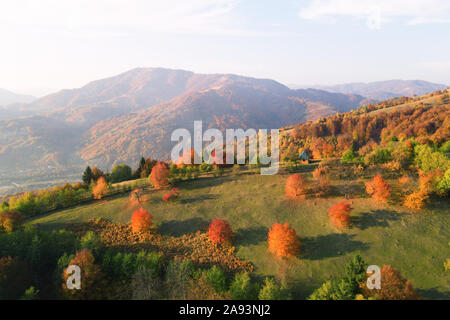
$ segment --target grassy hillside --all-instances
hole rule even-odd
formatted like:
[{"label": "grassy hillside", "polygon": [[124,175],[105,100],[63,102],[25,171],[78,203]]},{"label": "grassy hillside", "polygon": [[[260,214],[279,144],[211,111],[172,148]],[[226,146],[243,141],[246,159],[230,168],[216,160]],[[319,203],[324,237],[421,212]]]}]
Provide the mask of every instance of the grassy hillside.
[{"label": "grassy hillside", "polygon": [[[164,191],[148,193],[148,201],[144,206],[152,215],[161,235],[180,237],[184,234],[204,230],[213,218],[226,218],[232,226],[235,236],[236,256],[254,263],[256,276],[273,275],[287,280],[296,298],[305,298],[326,280],[343,272],[344,264],[356,253],[360,253],[369,264],[391,265],[399,270],[404,277],[410,280],[424,298],[450,298],[450,280],[443,267],[443,263],[448,257],[450,233],[450,223],[448,213],[448,203],[436,202],[429,208],[416,212],[392,204],[380,205],[365,197],[363,180],[343,181],[332,180],[332,196],[324,198],[311,198],[295,201],[286,199],[284,195],[285,175],[263,176],[256,174],[242,174],[238,176],[226,176],[215,178],[207,178],[178,184],[181,196],[176,203],[166,203],[161,200]],[[92,218],[103,217],[115,222],[129,222],[132,212],[127,206],[128,200],[126,195],[62,211],[28,221],[28,225],[39,225],[44,229],[62,229],[69,223],[86,221]],[[267,231],[274,222],[289,222],[301,239],[301,252],[299,256],[286,261],[276,259],[267,252]],[[337,202],[344,200],[343,192],[351,195],[354,209],[352,213],[353,226],[349,230],[342,231],[332,226],[327,215],[327,209]],[[306,171],[313,166],[305,166]],[[396,181],[391,181],[395,188]]]}]

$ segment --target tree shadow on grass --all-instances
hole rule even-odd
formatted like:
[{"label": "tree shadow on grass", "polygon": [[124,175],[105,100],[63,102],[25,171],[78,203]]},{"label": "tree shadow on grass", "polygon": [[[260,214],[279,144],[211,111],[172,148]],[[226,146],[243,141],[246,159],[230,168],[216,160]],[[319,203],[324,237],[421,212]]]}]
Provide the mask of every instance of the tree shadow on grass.
[{"label": "tree shadow on grass", "polygon": [[416,289],[416,290],[420,296],[426,299],[441,300],[450,300],[450,291],[447,291],[443,292],[438,290],[438,288],[434,287],[436,288],[422,289]]},{"label": "tree shadow on grass", "polygon": [[233,177],[224,176],[220,176],[222,177],[213,177],[203,178],[195,180],[185,181],[179,182],[176,184],[181,190],[185,189],[186,190],[193,190],[211,187],[220,185],[233,179],[231,178]]},{"label": "tree shadow on grass", "polygon": [[234,243],[237,246],[241,245],[243,246],[250,245],[254,245],[258,244],[267,240],[268,229],[269,228],[261,226],[257,226],[259,227],[252,227],[239,229],[235,232],[235,236]]},{"label": "tree shadow on grass", "polygon": [[356,217],[352,217],[352,222],[353,226],[358,228],[362,230],[365,230],[371,227],[389,227],[389,221],[398,221],[401,217],[402,214],[395,211],[387,210],[372,210],[369,212],[365,212]]},{"label": "tree shadow on grass", "polygon": [[169,235],[179,237],[185,234],[193,233],[208,226],[208,221],[201,218],[196,217],[181,221],[177,220],[164,221],[158,228],[160,234],[165,235]]},{"label": "tree shadow on grass", "polygon": [[301,256],[306,259],[313,260],[319,260],[325,258],[335,257],[349,253],[358,250],[367,250],[370,245],[354,239],[354,235],[334,233],[331,234],[314,237],[303,238],[301,246]]},{"label": "tree shadow on grass", "polygon": [[203,195],[199,195],[189,198],[180,199],[180,201],[178,201],[182,204],[188,204],[200,201],[217,199],[218,197],[219,196],[209,194],[205,194]]}]

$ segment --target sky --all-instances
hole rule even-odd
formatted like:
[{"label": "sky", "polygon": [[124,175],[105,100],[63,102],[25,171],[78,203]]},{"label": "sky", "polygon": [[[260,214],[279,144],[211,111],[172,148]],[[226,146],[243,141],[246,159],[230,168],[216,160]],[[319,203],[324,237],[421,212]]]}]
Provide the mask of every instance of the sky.
[{"label": "sky", "polygon": [[327,85],[350,82],[366,82],[393,79],[419,79],[450,85],[450,0],[204,0],[21,0],[1,0],[0,5],[0,88],[40,96],[60,89],[80,87],[91,81],[115,75],[136,67],[160,67],[189,70],[200,73],[231,73],[261,78],[271,78],[288,85]]}]

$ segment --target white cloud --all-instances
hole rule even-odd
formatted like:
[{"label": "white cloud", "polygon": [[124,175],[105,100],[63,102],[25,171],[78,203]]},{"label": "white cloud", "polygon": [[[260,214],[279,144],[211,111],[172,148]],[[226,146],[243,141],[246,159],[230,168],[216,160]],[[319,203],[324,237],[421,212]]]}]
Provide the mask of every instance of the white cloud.
[{"label": "white cloud", "polygon": [[450,2],[447,0],[313,0],[299,10],[299,18],[310,20],[329,20],[338,17],[353,17],[365,20],[368,27],[378,29],[381,24],[399,19],[405,20],[407,24],[412,25],[424,23],[438,23],[450,22]]},{"label": "white cloud", "polygon": [[93,31],[102,29],[106,30],[112,28],[123,29],[139,27],[149,31],[176,33],[217,34],[246,35],[247,31],[238,29],[233,29],[230,14],[237,4],[237,0],[140,0],[20,0],[2,0],[0,4],[0,28],[6,28],[13,26],[18,26],[36,29],[54,30],[60,28],[72,31],[86,30]]}]

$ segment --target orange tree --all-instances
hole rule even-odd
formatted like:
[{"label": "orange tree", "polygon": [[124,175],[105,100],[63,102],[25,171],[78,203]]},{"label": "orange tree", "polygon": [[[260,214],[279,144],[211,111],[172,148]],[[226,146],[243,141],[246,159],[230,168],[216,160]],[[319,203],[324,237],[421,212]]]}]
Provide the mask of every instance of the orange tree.
[{"label": "orange tree", "polygon": [[306,195],[308,187],[308,183],[307,179],[303,176],[299,174],[293,174],[286,180],[286,184],[285,189],[286,196],[292,199],[304,198]]},{"label": "orange tree", "polygon": [[231,243],[232,237],[232,230],[230,225],[226,220],[222,219],[214,219],[211,223],[208,230],[208,235],[209,239],[215,243]]},{"label": "orange tree", "polygon": [[75,257],[69,262],[68,266],[73,265],[78,266],[81,270],[81,290],[69,290],[67,287],[67,282],[69,275],[66,267],[63,271],[62,277],[64,281],[62,285],[63,291],[66,297],[73,299],[91,299],[98,298],[98,290],[100,290],[99,284],[101,280],[101,270],[99,266],[95,263],[95,259],[91,251],[87,249],[82,249],[76,253]]},{"label": "orange tree", "polygon": [[328,210],[328,214],[330,217],[331,222],[337,227],[347,228],[350,224],[350,215],[349,215],[352,210],[351,205],[349,204],[344,201],[338,203],[333,206]]},{"label": "orange tree", "polygon": [[162,162],[158,162],[152,169],[150,177],[150,181],[154,187],[158,189],[161,188],[167,187],[169,184],[169,176],[170,172],[167,165],[166,164]]},{"label": "orange tree", "polygon": [[168,202],[172,200],[175,200],[179,195],[179,189],[177,188],[172,188],[169,192],[165,194],[162,198],[163,201]]},{"label": "orange tree", "polygon": [[131,218],[131,223],[132,231],[135,232],[149,232],[151,228],[152,224],[152,217],[148,212],[148,211],[142,208],[139,209],[134,211]]},{"label": "orange tree", "polygon": [[95,199],[100,199],[106,195],[107,195],[108,191],[108,185],[105,178],[102,175],[97,181],[96,185],[93,188],[93,194]]},{"label": "orange tree", "polygon": [[268,234],[268,238],[269,252],[277,256],[282,257],[294,256],[298,254],[300,250],[300,240],[295,231],[288,223],[282,224],[278,223],[274,223]]},{"label": "orange tree", "polygon": [[383,179],[381,175],[378,175],[373,178],[373,180],[365,183],[366,188],[366,192],[370,195],[371,195],[374,200],[381,203],[386,203],[391,194],[391,188],[389,184]]},{"label": "orange tree", "polygon": [[400,272],[389,265],[384,265],[381,269],[381,289],[377,290],[367,290],[366,294],[370,296],[373,295],[378,299],[383,300],[413,300],[420,299],[420,297],[411,284],[411,282],[401,277]]}]

